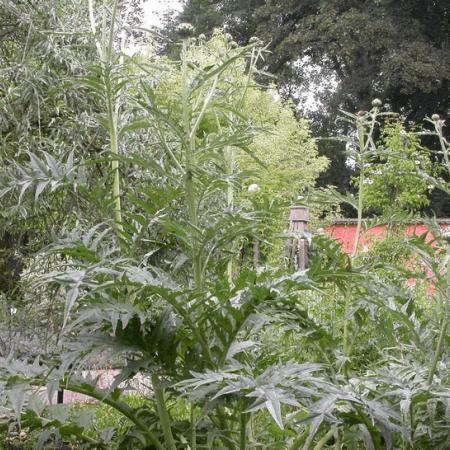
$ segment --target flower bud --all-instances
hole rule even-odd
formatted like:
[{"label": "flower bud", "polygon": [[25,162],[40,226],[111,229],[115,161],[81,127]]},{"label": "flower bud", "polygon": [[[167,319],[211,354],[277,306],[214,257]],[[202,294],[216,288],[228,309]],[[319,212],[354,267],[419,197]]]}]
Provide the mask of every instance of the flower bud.
[{"label": "flower bud", "polygon": [[431,121],[437,122],[441,119],[440,118],[439,114],[435,113],[436,114],[433,114],[431,118],[433,120]]},{"label": "flower bud", "polygon": [[233,39],[232,35],[229,33],[225,33],[224,36],[225,37],[227,41],[232,41]]},{"label": "flower bud", "polygon": [[206,35],[202,33],[202,34],[199,35],[198,38],[199,41],[205,41],[206,39]]},{"label": "flower bud", "polygon": [[256,193],[260,191],[260,188],[258,184],[254,183],[249,185],[248,190],[249,193]]},{"label": "flower bud", "polygon": [[367,113],[367,111],[361,110],[357,112],[357,116],[360,117],[364,117]]},{"label": "flower bud", "polygon": [[192,24],[185,22],[183,22],[179,24],[177,28],[178,33],[183,37],[187,37],[192,36],[195,30],[194,26]]},{"label": "flower bud", "polygon": [[253,36],[249,39],[249,43],[252,44],[256,44],[260,42],[260,39],[258,38],[259,37]]},{"label": "flower bud", "polygon": [[229,42],[230,49],[231,48],[237,48],[238,46],[237,42],[236,41],[233,41]]},{"label": "flower bud", "polygon": [[382,105],[382,101],[380,99],[376,98],[374,100],[373,98],[372,105],[374,107],[381,107]]}]

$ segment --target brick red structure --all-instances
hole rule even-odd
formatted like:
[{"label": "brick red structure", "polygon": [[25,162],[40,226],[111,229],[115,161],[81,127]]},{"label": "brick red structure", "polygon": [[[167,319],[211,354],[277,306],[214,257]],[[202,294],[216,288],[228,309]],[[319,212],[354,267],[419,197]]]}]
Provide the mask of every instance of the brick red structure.
[{"label": "brick red structure", "polygon": [[[342,220],[337,220],[331,225],[325,228],[327,234],[340,242],[345,253],[352,254],[356,233],[356,219],[340,219]],[[366,246],[370,247],[370,244],[375,240],[383,239],[386,234],[387,229],[386,225],[378,225],[366,231],[362,230],[359,245],[360,250]],[[427,227],[422,223],[414,223],[406,226],[405,235],[410,236],[415,235],[419,236],[427,231]],[[450,219],[438,219],[437,221],[442,229],[447,229],[450,225]]]},{"label": "brick red structure", "polygon": [[[353,254],[357,225],[357,219],[338,219],[333,222],[333,224],[325,227],[325,232],[340,243],[344,252],[348,254]],[[298,233],[300,238],[303,233],[308,232],[308,224],[310,219],[308,208],[304,206],[292,206],[290,211],[289,230],[294,235]],[[359,241],[359,252],[364,251],[365,248],[369,248],[374,241],[384,239],[387,232],[387,225],[376,225],[365,232],[363,227]],[[295,259],[296,266],[300,269],[307,267],[307,244],[304,239],[299,239],[294,237],[287,252],[289,257]],[[425,224],[419,221],[405,225],[405,236],[410,236],[415,235],[420,236],[427,232],[428,230]],[[437,219],[437,222],[440,226],[442,230],[450,229],[450,218]],[[432,237],[430,233],[427,237],[430,241]]]},{"label": "brick red structure", "polygon": [[[331,225],[325,228],[327,234],[341,243],[343,249],[346,253],[351,254],[353,250],[356,233],[356,219],[344,219],[340,220],[337,220]],[[387,225],[379,225],[370,229],[366,232],[362,231],[359,246],[360,251],[364,249],[365,246],[369,247],[374,240],[379,240],[383,239],[387,230]],[[405,235],[409,236],[416,235],[421,235],[428,231],[425,224],[418,222],[406,225]],[[450,225],[450,219],[438,219],[437,221],[442,229],[447,229]],[[431,239],[431,234],[429,238]]]}]

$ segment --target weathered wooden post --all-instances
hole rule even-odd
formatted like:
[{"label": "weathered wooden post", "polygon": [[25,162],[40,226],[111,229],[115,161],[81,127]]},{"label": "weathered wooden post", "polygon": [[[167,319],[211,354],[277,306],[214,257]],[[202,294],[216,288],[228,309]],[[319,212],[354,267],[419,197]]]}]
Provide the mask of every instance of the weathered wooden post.
[{"label": "weathered wooden post", "polygon": [[295,265],[298,270],[305,270],[308,266],[308,241],[304,234],[308,230],[309,214],[309,208],[302,206],[292,206],[290,210],[289,225],[289,231],[293,238],[290,247],[290,252],[288,249],[288,255],[290,259]]},{"label": "weathered wooden post", "polygon": [[57,404],[63,404],[64,402],[64,388],[63,390],[62,388],[57,391]]}]

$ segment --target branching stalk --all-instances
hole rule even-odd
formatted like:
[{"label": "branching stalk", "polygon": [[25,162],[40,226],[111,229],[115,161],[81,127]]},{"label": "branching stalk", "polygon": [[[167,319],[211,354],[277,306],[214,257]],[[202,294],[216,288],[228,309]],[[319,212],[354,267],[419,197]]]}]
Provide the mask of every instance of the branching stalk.
[{"label": "branching stalk", "polygon": [[364,126],[359,119],[357,126],[358,138],[360,153],[360,171],[358,191],[357,219],[357,225],[353,251],[352,256],[353,258],[357,255],[362,225],[363,201],[364,191],[363,187],[364,183],[364,155],[365,151]]},{"label": "branching stalk", "polygon": [[112,407],[136,425],[137,428],[147,437],[149,442],[158,450],[166,450],[154,434],[150,431],[148,425],[140,420],[135,414],[132,408],[130,408],[128,404],[119,400],[114,400],[107,394],[102,391],[94,390],[81,386],[69,381],[61,380],[60,383],[60,387],[66,390],[86,395]]},{"label": "branching stalk", "polygon": [[449,148],[448,143],[447,145],[443,134],[442,125],[442,121],[437,119],[434,123],[435,128],[440,144],[441,148],[444,158],[446,164],[447,172],[450,176],[450,165]]}]

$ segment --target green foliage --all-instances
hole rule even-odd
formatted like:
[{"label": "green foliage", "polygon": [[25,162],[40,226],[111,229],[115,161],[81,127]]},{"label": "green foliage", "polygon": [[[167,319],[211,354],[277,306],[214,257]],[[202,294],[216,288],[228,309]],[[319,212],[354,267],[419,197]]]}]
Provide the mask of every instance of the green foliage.
[{"label": "green foliage", "polygon": [[[83,65],[79,73],[67,75],[74,90],[81,95],[95,126],[83,131],[99,140],[99,151],[77,148],[72,161],[68,147],[30,148],[18,158],[8,155],[1,180],[9,219],[20,205],[26,218],[39,211],[34,238],[38,243],[30,251],[38,266],[29,277],[21,276],[20,290],[7,285],[2,292],[8,301],[13,291],[23,303],[38,293],[56,302],[60,327],[53,349],[0,358],[0,430],[10,435],[22,431],[36,437],[37,449],[77,444],[80,448],[156,449],[243,448],[315,449],[332,448],[378,449],[443,448],[449,440],[447,409],[450,364],[447,348],[449,270],[447,237],[431,223],[434,239],[431,246],[423,235],[403,242],[429,269],[435,288],[436,308],[421,310],[404,281],[409,277],[425,278],[423,272],[399,271],[396,277],[382,276],[393,265],[369,258],[356,258],[343,254],[338,243],[323,235],[309,236],[311,253],[308,271],[297,271],[279,266],[250,268],[239,259],[240,244],[246,240],[261,241],[265,225],[280,218],[274,199],[295,196],[323,167],[303,122],[296,124],[289,106],[275,101],[255,85],[255,78],[265,75],[256,68],[267,52],[256,41],[240,48],[218,31],[209,43],[185,37],[178,62],[152,56],[125,59],[118,52],[122,1],[112,3],[90,2],[89,51],[98,50],[100,62]],[[346,114],[346,119],[356,126],[357,143],[348,149],[363,177],[366,162],[377,156],[373,133],[380,113],[377,106],[360,116]],[[86,395],[101,405],[95,410],[48,404],[59,388]],[[112,366],[119,370],[111,386],[104,387],[85,370]],[[126,395],[136,375],[149,386],[144,398]],[[268,191],[243,199],[246,187],[257,179]],[[357,207],[361,227],[364,190],[356,198],[345,198]],[[302,165],[291,167],[297,145],[303,144]],[[274,145],[289,150],[286,160],[276,151],[267,156]],[[11,145],[18,147],[19,132],[10,135]],[[304,178],[288,184],[294,170]],[[437,121],[436,135],[448,151]]]},{"label": "green foliage", "polygon": [[392,122],[384,125],[378,153],[379,161],[369,164],[365,171],[365,205],[366,209],[374,208],[382,213],[387,214],[402,211],[418,211],[429,204],[428,194],[430,187],[426,180],[421,176],[420,172],[432,173],[430,154],[421,147],[419,138],[414,131],[407,132],[401,122]]},{"label": "green foliage", "polygon": [[[262,194],[266,194],[271,198],[281,198],[290,202],[295,202],[300,194],[312,187],[320,172],[326,168],[328,162],[326,158],[317,156],[317,149],[308,127],[308,122],[303,119],[296,120],[291,104],[276,98],[276,90],[268,91],[257,90],[253,88],[249,90],[242,108],[257,125],[264,125],[266,131],[255,138],[251,145],[253,159],[248,155],[243,156],[241,166],[244,170],[259,171],[259,177],[253,180],[259,184]],[[263,164],[265,170],[261,170],[257,160]]]},{"label": "green foliage", "polygon": [[[335,135],[342,127],[334,121],[341,109],[353,112],[370,109],[372,98],[379,97],[395,111],[400,111],[409,120],[418,122],[436,112],[446,115],[450,104],[449,77],[450,58],[445,43],[450,32],[448,2],[444,0],[431,2],[424,0],[397,1],[345,0],[310,1],[284,0],[265,2],[257,0],[190,0],[185,2],[181,15],[169,16],[163,44],[174,53],[177,33],[176,26],[180,21],[194,24],[197,33],[209,34],[215,27],[223,27],[239,44],[246,44],[254,35],[268,43],[270,52],[264,63],[265,69],[276,75],[281,94],[293,99],[303,113],[311,108],[311,95],[314,99],[311,114],[315,136]],[[330,169],[320,177],[320,186],[335,185],[341,193],[349,189],[353,172],[345,163],[344,146],[323,141],[319,145],[320,152],[332,161]],[[449,215],[446,196],[433,195],[433,209],[441,216]]]}]

